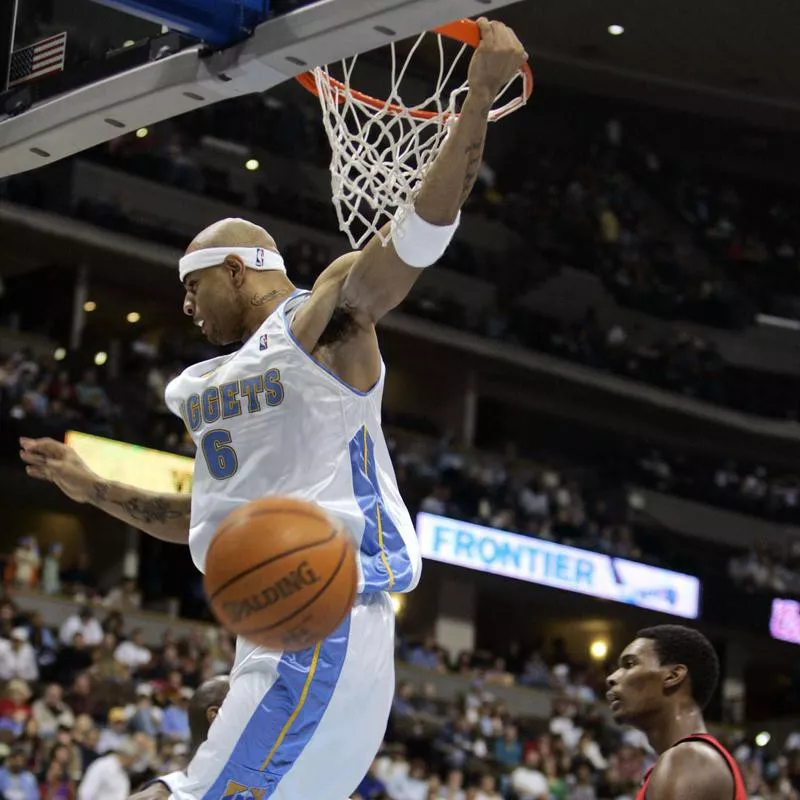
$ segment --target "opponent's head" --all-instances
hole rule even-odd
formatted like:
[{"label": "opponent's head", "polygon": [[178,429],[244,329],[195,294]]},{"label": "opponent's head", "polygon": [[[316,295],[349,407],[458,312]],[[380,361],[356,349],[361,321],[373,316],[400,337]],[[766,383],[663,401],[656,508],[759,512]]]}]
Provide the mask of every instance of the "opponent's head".
[{"label": "opponent's head", "polygon": [[180,263],[180,277],[186,290],[183,308],[213,344],[227,344],[243,340],[264,319],[258,317],[260,307],[253,303],[274,289],[291,290],[291,285],[285,275],[285,266],[273,238],[261,227],[242,219],[225,219],[206,228],[192,241]]},{"label": "opponent's head", "polygon": [[211,725],[218,713],[219,709],[228,693],[230,687],[229,678],[225,676],[218,676],[203,683],[194,693],[188,706],[189,723],[191,735],[190,749],[192,754],[206,739]]},{"label": "opponent's head", "polygon": [[715,650],[707,638],[697,631],[680,625],[660,625],[639,631],[636,638],[625,649],[620,656],[617,670],[607,678],[607,696],[614,718],[634,725],[647,718],[664,710],[667,705],[694,705],[702,711],[709,701],[716,687],[719,675],[719,663]]}]

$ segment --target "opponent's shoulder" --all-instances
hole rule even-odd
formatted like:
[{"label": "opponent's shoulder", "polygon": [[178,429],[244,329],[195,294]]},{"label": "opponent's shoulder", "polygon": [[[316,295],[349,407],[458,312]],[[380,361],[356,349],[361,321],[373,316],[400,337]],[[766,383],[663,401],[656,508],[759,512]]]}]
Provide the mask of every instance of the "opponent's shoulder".
[{"label": "opponent's shoulder", "polygon": [[654,768],[648,789],[648,800],[733,800],[735,785],[731,770],[721,752],[709,744],[697,741],[688,741],[680,743],[663,754]]}]

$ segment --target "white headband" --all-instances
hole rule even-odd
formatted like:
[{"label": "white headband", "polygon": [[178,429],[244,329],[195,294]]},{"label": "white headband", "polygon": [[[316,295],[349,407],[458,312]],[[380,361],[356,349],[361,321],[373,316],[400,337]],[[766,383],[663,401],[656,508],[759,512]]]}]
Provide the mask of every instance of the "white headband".
[{"label": "white headband", "polygon": [[198,250],[182,257],[179,262],[179,277],[182,282],[190,272],[221,265],[228,255],[236,255],[240,257],[246,267],[264,272],[269,270],[286,272],[284,261],[279,253],[265,248],[257,247],[218,247]]}]

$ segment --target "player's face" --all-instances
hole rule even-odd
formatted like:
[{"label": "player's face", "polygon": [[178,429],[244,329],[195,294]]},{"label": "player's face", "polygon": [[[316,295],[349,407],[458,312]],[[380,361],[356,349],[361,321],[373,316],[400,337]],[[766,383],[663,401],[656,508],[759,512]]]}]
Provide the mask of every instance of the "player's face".
[{"label": "player's face", "polygon": [[217,345],[225,345],[241,340],[244,327],[240,298],[232,281],[230,272],[224,266],[195,271],[186,276],[184,283],[186,292],[183,304],[184,313],[191,317],[195,325],[199,327],[210,343]]},{"label": "player's face", "polygon": [[653,641],[648,639],[635,639],[620,655],[617,669],[607,679],[607,697],[613,717],[619,721],[632,722],[658,710],[662,702],[664,682],[667,670],[661,665],[655,651]]}]

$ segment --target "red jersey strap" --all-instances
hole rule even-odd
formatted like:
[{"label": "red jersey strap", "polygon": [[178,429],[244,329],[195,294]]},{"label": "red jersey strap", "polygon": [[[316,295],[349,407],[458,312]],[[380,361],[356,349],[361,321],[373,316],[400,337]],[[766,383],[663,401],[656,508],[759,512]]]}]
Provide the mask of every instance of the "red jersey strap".
[{"label": "red jersey strap", "polygon": [[[714,748],[725,760],[732,774],[734,781],[734,795],[732,800],[748,800],[748,794],[739,767],[733,757],[717,739],[709,734],[699,733],[687,737],[676,742],[673,747],[683,743],[694,742],[702,742]],[[637,800],[647,800],[647,790],[655,765],[645,773],[640,790],[637,796]]]}]

